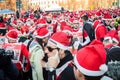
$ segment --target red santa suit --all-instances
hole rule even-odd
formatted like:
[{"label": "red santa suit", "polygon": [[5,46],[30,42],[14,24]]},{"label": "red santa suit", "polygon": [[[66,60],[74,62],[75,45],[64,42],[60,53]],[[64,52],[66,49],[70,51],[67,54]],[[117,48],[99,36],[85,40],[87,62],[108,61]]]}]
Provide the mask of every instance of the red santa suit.
[{"label": "red santa suit", "polygon": [[52,22],[50,24],[46,22],[47,27],[48,31],[52,34],[52,33],[56,32],[57,27],[57,23],[56,20],[52,20]]},{"label": "red santa suit", "polygon": [[[24,44],[20,43],[14,43],[16,42],[12,43],[7,43],[7,42],[3,44],[2,47],[8,50],[13,50],[14,52],[14,56],[12,60],[16,65],[19,70],[23,69],[23,71],[24,71],[28,70],[30,65],[29,62],[29,53],[26,46]],[[11,39],[12,40],[16,40],[17,42],[18,34],[16,30],[12,30],[10,31],[6,34],[7,38]],[[26,66],[24,65],[27,64]]]},{"label": "red santa suit", "polygon": [[95,31],[95,37],[96,39],[101,41],[101,39],[103,39],[107,33],[107,29],[104,24],[100,23],[96,26]]},{"label": "red santa suit", "polygon": [[[83,46],[87,45],[90,41],[90,39],[86,31],[84,30],[82,29],[84,28],[80,28],[76,30],[73,30],[73,37],[77,38],[80,44]],[[85,42],[84,40],[85,38]]]}]

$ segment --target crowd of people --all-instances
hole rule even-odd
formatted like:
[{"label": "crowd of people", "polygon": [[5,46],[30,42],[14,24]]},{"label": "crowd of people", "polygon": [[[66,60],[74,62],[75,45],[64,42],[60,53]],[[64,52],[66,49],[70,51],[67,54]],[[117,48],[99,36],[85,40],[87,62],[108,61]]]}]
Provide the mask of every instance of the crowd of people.
[{"label": "crowd of people", "polygon": [[[101,9],[97,10],[74,11],[71,12],[69,11],[63,12],[43,12],[40,10],[34,10],[36,11],[30,10],[26,11],[23,13],[19,13],[17,10],[16,14],[12,14],[9,18],[5,17],[2,15],[0,15],[0,48],[2,49],[9,50],[13,50],[14,53],[13,58],[9,58],[3,55],[0,55],[0,74],[3,74],[0,76],[0,80],[119,80],[120,78],[120,73],[119,75],[120,67],[120,13],[120,9]],[[2,58],[5,57],[5,59]]]}]

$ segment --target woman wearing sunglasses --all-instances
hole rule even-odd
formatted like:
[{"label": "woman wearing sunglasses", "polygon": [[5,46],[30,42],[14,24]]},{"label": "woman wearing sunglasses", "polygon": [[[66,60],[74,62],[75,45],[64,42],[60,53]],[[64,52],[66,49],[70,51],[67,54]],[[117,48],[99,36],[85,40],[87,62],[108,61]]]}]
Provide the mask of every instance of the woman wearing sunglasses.
[{"label": "woman wearing sunglasses", "polygon": [[48,78],[44,79],[45,80],[76,80],[74,76],[73,67],[72,65],[71,67],[71,63],[73,59],[72,53],[71,55],[70,51],[68,51],[68,47],[71,41],[71,35],[70,37],[67,33],[63,32],[57,32],[53,34],[48,41],[48,42],[46,46],[45,53],[47,54],[48,58],[48,62],[46,63],[47,64],[42,66],[46,67],[47,72],[48,70],[48,75],[46,75],[44,76]]}]

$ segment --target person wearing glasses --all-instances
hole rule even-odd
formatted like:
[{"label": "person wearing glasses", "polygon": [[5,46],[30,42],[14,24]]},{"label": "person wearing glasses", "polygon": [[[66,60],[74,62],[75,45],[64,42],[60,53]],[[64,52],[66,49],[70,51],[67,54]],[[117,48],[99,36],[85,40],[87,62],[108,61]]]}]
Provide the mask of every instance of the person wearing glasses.
[{"label": "person wearing glasses", "polygon": [[64,32],[59,31],[61,32],[57,32],[52,35],[48,41],[47,45],[46,46],[45,53],[47,54],[48,58],[47,64],[46,62],[45,64],[44,62],[43,67],[46,67],[47,72],[48,70],[48,75],[46,75],[44,76],[48,78],[44,79],[45,80],[76,80],[74,75],[73,68],[72,64],[71,63],[73,59],[72,52],[71,54],[69,50],[68,49],[69,44],[70,46],[71,39],[71,35],[68,34]]}]

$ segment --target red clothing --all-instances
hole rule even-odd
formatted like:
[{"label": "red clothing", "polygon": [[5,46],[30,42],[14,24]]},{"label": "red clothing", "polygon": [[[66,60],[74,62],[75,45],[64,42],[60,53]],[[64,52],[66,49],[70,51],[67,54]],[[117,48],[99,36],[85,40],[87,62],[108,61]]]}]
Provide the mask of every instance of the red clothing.
[{"label": "red clothing", "polygon": [[95,29],[95,37],[96,39],[101,41],[101,38],[104,38],[107,33],[107,28],[104,26],[106,25],[100,24],[99,23]]},{"label": "red clothing", "polygon": [[5,24],[4,23],[0,23],[0,29],[6,29]]},{"label": "red clothing", "polygon": [[[29,51],[28,51],[26,46],[24,44],[18,43],[5,43],[2,47],[7,49],[14,50],[14,57],[13,61],[17,67],[19,71],[20,70],[23,69],[23,61],[25,64],[25,60],[24,62],[23,60],[24,55],[27,60],[28,61],[26,66],[24,66],[26,70],[28,70],[30,65],[29,58]],[[17,52],[16,53],[16,51],[17,51]]]}]

